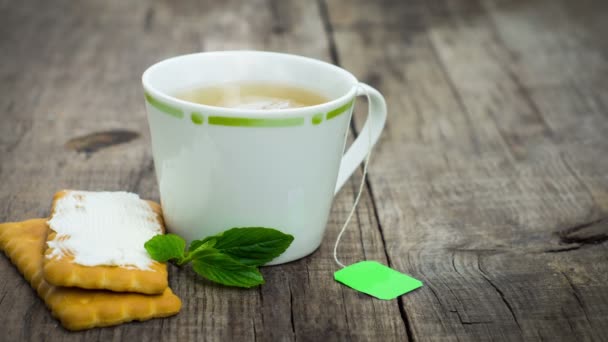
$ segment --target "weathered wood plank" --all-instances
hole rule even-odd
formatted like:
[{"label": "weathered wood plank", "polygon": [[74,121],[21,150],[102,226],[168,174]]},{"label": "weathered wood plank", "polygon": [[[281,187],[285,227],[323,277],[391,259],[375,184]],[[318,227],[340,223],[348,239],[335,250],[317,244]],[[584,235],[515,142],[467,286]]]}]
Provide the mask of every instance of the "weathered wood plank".
[{"label": "weathered wood plank", "polygon": [[[0,48],[3,52],[3,62],[0,67],[2,123],[0,130],[0,220],[7,221],[47,215],[52,192],[62,188],[135,191],[147,198],[158,199],[139,78],[145,67],[160,59],[192,51],[227,49],[263,49],[290,52],[330,61],[328,42],[318,4],[295,1],[253,1],[107,2],[42,2],[28,1],[2,5],[0,11]],[[347,289],[333,281],[332,274],[337,268],[331,258],[333,240],[352,203],[356,179],[336,199],[326,241],[312,257],[283,266],[263,269],[268,284],[259,289],[241,290],[219,287],[197,279],[191,271],[171,268],[171,286],[184,302],[183,311],[176,317],[70,334],[60,327],[5,258],[0,258],[0,317],[4,325],[3,336],[9,340],[88,340],[92,339],[115,340],[296,340],[405,340],[406,332],[396,302],[381,302]],[[369,193],[364,193],[358,214],[340,248],[345,261],[372,258],[383,261],[384,249]],[[122,144],[111,144],[95,151],[87,145],[82,153],[74,151],[74,138],[118,129],[136,133],[140,137]],[[96,140],[90,138],[77,140],[79,148]],[[111,142],[118,142],[120,134],[109,134]]]},{"label": "weathered wood plank", "polygon": [[[158,200],[139,79],[144,67],[167,56],[202,50],[250,48],[293,52],[339,63],[385,93],[390,109],[389,123],[372,160],[371,175],[356,216],[339,250],[345,262],[374,258],[423,279],[427,286],[397,301],[380,302],[342,287],[331,281],[333,240],[352,203],[358,175],[336,198],[324,245],[312,257],[283,266],[263,269],[268,285],[249,291],[222,288],[197,280],[192,272],[172,270],[171,285],[184,300],[184,310],[178,317],[74,334],[63,331],[6,259],[0,257],[0,317],[7,328],[2,337],[8,340],[156,339],[263,340],[309,340],[500,339],[607,340],[608,302],[605,216],[608,211],[607,121],[606,45],[607,5],[600,1],[391,1],[319,1],[315,3],[258,0],[242,3],[236,1],[129,2],[6,2],[0,5],[2,64],[0,68],[0,180],[0,218],[4,221],[47,215],[51,194],[61,187],[133,191]],[[77,153],[64,146],[72,138],[116,128],[138,133],[139,139],[87,153]],[[355,127],[360,128],[366,111],[358,106]]]},{"label": "weathered wood plank", "polygon": [[[608,214],[605,208],[608,168],[605,161],[605,108],[599,99],[606,96],[606,81],[600,72],[607,64],[596,56],[606,55],[604,44],[590,44],[604,32],[605,5],[598,2],[584,6],[552,1],[483,3],[475,1],[358,2],[328,1],[339,61],[363,80],[372,83],[386,95],[390,112],[387,130],[373,158],[369,184],[392,266],[421,278],[428,286],[403,298],[401,303],[415,340],[508,340],[512,339],[601,340],[607,337],[606,245],[574,244],[560,236],[578,226],[585,227]],[[559,55],[560,51],[544,44],[543,38],[560,36],[575,42],[576,52]],[[594,17],[594,26],[562,27],[562,20],[575,6],[577,18]],[[592,224],[591,241],[605,241],[605,228]],[[541,13],[547,8],[564,14],[557,18]],[[565,79],[572,80],[580,90],[575,92]],[[358,128],[365,118],[356,116]],[[506,37],[503,31],[518,32]],[[569,67],[567,77],[561,71]]]}]

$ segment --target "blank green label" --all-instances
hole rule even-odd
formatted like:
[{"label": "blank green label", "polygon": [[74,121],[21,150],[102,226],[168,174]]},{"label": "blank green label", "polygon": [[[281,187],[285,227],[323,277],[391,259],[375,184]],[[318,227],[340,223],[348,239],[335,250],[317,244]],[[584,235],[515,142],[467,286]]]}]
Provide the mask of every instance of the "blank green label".
[{"label": "blank green label", "polygon": [[423,285],[421,281],[390,268],[375,261],[362,261],[346,267],[334,273],[334,279],[356,290],[380,299],[387,300],[391,300],[420,287]]}]

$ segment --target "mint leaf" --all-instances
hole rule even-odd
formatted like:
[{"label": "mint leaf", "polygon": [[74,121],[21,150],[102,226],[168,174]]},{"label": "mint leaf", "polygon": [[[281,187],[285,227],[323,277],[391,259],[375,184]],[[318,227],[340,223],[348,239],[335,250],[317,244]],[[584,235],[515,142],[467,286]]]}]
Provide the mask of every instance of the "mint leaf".
[{"label": "mint leaf", "polygon": [[200,275],[212,281],[229,286],[251,287],[263,284],[264,280],[257,267],[269,262],[284,252],[292,242],[295,237],[270,228],[253,227],[249,228],[232,228],[222,233],[199,240],[194,240],[185,252],[185,241],[176,234],[158,235],[146,242],[144,246],[153,259],[160,262],[173,261],[179,266],[192,262],[194,270]]},{"label": "mint leaf", "polygon": [[205,252],[200,254],[193,261],[193,268],[196,273],[212,281],[225,285],[250,288],[257,285],[264,284],[264,280],[257,267],[244,265],[233,259],[229,256],[213,249],[207,249]]},{"label": "mint leaf", "polygon": [[259,227],[248,227],[246,228],[233,228],[214,236],[217,241],[213,247],[220,252],[229,256],[235,260],[243,264],[253,266],[261,266],[275,258],[284,252],[289,246],[294,238],[292,235],[286,234],[274,229]]},{"label": "mint leaf", "polygon": [[149,255],[155,260],[161,262],[165,262],[169,260],[176,260],[178,264],[184,259],[185,244],[185,240],[179,236],[174,234],[168,234],[164,235],[156,235],[145,243],[144,246]]},{"label": "mint leaf", "polygon": [[213,248],[216,243],[216,239],[213,237],[209,237],[202,240],[196,240],[191,243],[187,256],[188,260],[192,259],[197,258],[200,253],[205,253],[209,250],[213,249],[215,251]]},{"label": "mint leaf", "polygon": [[190,245],[188,249],[188,252],[192,252],[211,240],[215,240],[216,236],[222,235],[221,234],[221,233],[215,236],[210,236],[205,238],[201,240],[193,240]]}]

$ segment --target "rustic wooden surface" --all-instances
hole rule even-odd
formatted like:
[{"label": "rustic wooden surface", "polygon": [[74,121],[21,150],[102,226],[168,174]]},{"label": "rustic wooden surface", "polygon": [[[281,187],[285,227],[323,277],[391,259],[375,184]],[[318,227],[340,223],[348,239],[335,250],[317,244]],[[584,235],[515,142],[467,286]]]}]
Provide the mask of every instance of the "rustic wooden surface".
[{"label": "rustic wooden surface", "polygon": [[[608,341],[608,47],[608,2],[601,0],[441,0],[379,1],[355,0],[149,1],[0,1],[0,222],[47,216],[52,193],[61,188],[135,191],[147,198],[158,199],[139,77],[147,66],[163,58],[189,52],[244,48],[291,52],[330,61],[352,71],[359,79],[377,87],[387,98],[390,120],[374,153],[370,173],[357,214],[339,250],[345,262],[376,259],[422,280],[426,286],[394,301],[379,301],[345,288],[331,280],[336,267],[331,258],[332,242],[354,199],[358,177],[354,177],[335,199],[325,241],[316,253],[295,263],[262,269],[268,284],[257,289],[243,290],[220,287],[196,279],[192,271],[171,269],[171,285],[184,302],[182,312],[175,317],[75,333],[63,330],[6,258],[0,257],[0,341],[145,340],[300,341],[537,340]],[[365,119],[364,103],[360,102],[353,122],[354,136]]]}]

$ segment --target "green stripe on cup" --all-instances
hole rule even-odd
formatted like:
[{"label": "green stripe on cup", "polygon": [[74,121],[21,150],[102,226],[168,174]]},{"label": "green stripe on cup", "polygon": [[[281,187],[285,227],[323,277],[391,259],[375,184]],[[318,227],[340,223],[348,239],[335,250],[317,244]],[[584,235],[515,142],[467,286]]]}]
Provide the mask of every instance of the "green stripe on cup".
[{"label": "green stripe on cup", "polygon": [[194,124],[198,125],[202,125],[204,121],[204,119],[203,115],[197,112],[192,112],[191,115],[191,120]]},{"label": "green stripe on cup", "polygon": [[210,116],[208,119],[209,124],[212,125],[231,126],[238,127],[286,127],[299,126],[303,125],[305,121],[303,117],[297,118],[252,118],[234,117],[230,117]]},{"label": "green stripe on cup", "polygon": [[179,109],[159,101],[147,93],[145,93],[145,97],[148,103],[160,111],[171,116],[178,118],[183,118],[183,111]]},{"label": "green stripe on cup", "polygon": [[312,118],[312,124],[314,125],[318,125],[322,122],[323,118],[323,114],[321,113],[317,114],[315,114]]},{"label": "green stripe on cup", "polygon": [[347,111],[352,105],[354,101],[355,100],[351,100],[351,101],[342,106],[327,113],[326,119],[329,120],[338,116]]}]

